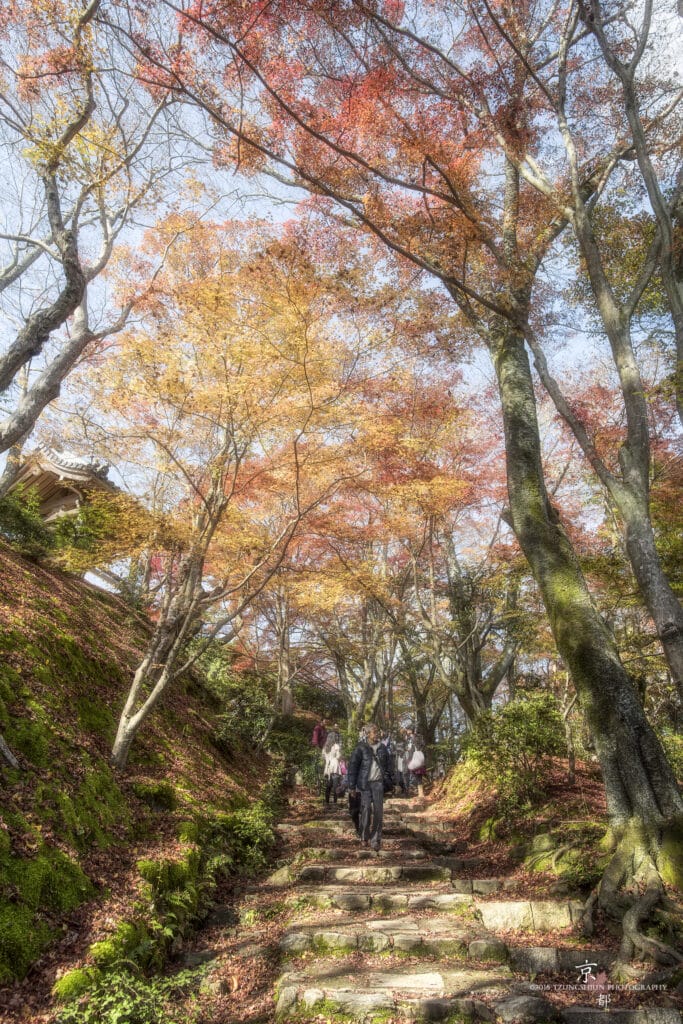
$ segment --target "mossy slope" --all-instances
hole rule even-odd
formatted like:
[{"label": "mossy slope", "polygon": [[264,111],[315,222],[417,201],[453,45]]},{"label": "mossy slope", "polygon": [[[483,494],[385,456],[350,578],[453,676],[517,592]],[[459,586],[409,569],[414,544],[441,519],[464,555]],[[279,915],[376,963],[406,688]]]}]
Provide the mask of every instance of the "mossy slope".
[{"label": "mossy slope", "polygon": [[[150,722],[134,749],[128,770],[117,777],[108,764],[109,749],[125,691],[144,644],[149,626],[121,602],[72,577],[34,565],[0,544],[0,731],[20,763],[21,771],[0,764],[0,873],[4,883],[0,891],[0,986],[22,977],[55,937],[61,933],[64,919],[87,900],[107,894],[108,864],[125,863],[132,839],[155,858],[162,844],[176,842],[181,822],[221,813],[246,800],[239,778],[240,765],[230,765],[212,741],[213,708],[197,687],[178,688]],[[253,792],[253,775],[265,774],[266,764],[251,764],[249,789]]]}]

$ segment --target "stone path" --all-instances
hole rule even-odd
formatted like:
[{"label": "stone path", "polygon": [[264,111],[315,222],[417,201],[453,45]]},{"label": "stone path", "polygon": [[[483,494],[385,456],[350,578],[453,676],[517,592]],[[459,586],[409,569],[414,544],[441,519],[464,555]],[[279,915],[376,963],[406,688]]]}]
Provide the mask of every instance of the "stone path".
[{"label": "stone path", "polygon": [[378,856],[361,847],[343,808],[333,809],[312,819],[284,822],[278,829],[288,845],[299,853],[254,890],[254,899],[276,899],[288,908],[284,925],[273,939],[279,947],[281,968],[275,989],[275,1019],[282,1024],[306,1021],[345,1021],[399,1024],[416,1021],[477,1021],[536,1024],[681,1024],[681,1011],[646,996],[631,1001],[646,1009],[615,1008],[622,1000],[581,983],[581,966],[588,964],[591,978],[608,971],[615,954],[580,942],[576,930],[582,902],[568,897],[538,900],[520,898],[507,878],[472,877],[473,868],[466,858],[443,854],[448,839],[407,801],[395,800],[387,803],[384,847]]}]

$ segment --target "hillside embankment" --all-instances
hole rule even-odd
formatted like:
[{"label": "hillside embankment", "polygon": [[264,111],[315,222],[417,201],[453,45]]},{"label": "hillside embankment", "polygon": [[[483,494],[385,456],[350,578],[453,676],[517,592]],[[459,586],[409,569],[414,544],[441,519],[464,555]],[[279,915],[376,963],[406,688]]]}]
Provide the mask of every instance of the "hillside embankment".
[{"label": "hillside embankment", "polygon": [[240,867],[255,870],[264,863],[273,838],[271,817],[280,787],[281,769],[264,754],[233,752],[217,740],[216,717],[220,710],[195,679],[177,687],[140,732],[126,771],[114,773],[108,761],[118,715],[150,627],[143,617],[118,599],[68,575],[36,565],[0,544],[0,731],[19,768],[0,758],[0,1019],[47,1020],[53,985],[65,996],[85,992],[122,956],[146,969],[178,953],[197,920],[205,913],[218,880]]}]

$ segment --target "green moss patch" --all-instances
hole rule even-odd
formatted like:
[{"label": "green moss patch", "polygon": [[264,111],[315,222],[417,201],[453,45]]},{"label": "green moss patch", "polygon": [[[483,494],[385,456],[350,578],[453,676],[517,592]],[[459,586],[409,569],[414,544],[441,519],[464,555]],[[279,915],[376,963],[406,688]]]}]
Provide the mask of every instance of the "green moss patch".
[{"label": "green moss patch", "polygon": [[25,975],[33,962],[43,951],[52,937],[52,931],[44,921],[36,920],[34,912],[26,906],[3,903],[0,907],[0,983],[6,984]]},{"label": "green moss patch", "polygon": [[658,867],[665,883],[679,890],[683,890],[683,816],[668,825],[664,833]]},{"label": "green moss patch", "polygon": [[90,968],[78,968],[67,973],[57,980],[52,990],[52,994],[56,1001],[60,1003],[78,999],[83,995],[98,981],[100,974],[98,970]]},{"label": "green moss patch", "polygon": [[6,838],[0,851],[0,871],[5,881],[4,890],[9,896],[0,900],[0,982],[5,983],[24,976],[33,962],[43,951],[53,937],[54,930],[44,919],[42,912],[47,910],[54,914],[69,912],[94,893],[94,888],[77,863],[60,851],[43,845],[32,858],[22,858],[11,854]]},{"label": "green moss patch", "polygon": [[133,785],[133,790],[136,796],[149,806],[153,811],[174,811],[179,803],[174,787],[165,782],[140,782]]},{"label": "green moss patch", "polygon": [[115,721],[111,710],[98,702],[93,702],[89,697],[81,696],[76,703],[76,711],[80,727],[85,731],[102,736],[108,743],[113,741],[115,733]]},{"label": "green moss patch", "polygon": [[588,822],[576,822],[571,829],[564,825],[560,832],[549,832],[536,835],[527,843],[520,847],[524,865],[528,870],[553,874],[575,887],[587,888],[598,880],[607,863],[608,855],[601,851],[600,845],[604,835],[604,828]]}]

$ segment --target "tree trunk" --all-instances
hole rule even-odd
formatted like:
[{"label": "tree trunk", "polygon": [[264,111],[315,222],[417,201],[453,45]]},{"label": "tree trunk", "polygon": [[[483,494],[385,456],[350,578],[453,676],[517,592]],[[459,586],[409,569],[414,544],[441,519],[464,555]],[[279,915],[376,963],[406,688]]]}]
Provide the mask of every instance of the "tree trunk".
[{"label": "tree trunk", "polygon": [[[683,211],[683,174],[679,165],[678,177],[668,203],[653,164],[653,153],[642,119],[636,81],[636,74],[645,48],[625,59],[611,43],[605,32],[605,19],[600,0],[591,0],[589,5],[579,7],[586,26],[595,35],[607,64],[622,84],[625,112],[630,126],[637,160],[661,238],[659,262],[662,281],[668,300],[673,323],[676,348],[676,363],[674,371],[674,384],[679,419],[683,425],[683,280],[681,276],[680,239],[675,238],[680,229],[680,218]],[[646,5],[640,30],[645,40],[649,34],[652,6],[651,2]],[[678,3],[678,13],[683,15],[683,7]],[[635,30],[629,22],[628,28],[629,34]]]},{"label": "tree trunk", "polygon": [[[110,762],[114,768],[122,769],[126,765],[132,743],[141,727],[154,709],[171,682],[173,669],[177,655],[170,653],[162,670],[155,680],[150,663],[144,671],[141,666],[136,673],[134,683],[119,721],[117,732],[110,757]],[[149,689],[148,697],[144,698],[142,694]]]},{"label": "tree trunk", "polygon": [[25,435],[9,448],[4,469],[0,478],[0,498],[4,497],[9,491],[17,477],[20,469],[24,445],[29,435]]},{"label": "tree trunk", "polygon": [[122,716],[119,722],[115,739],[110,756],[110,763],[115,769],[122,770],[126,766],[133,741],[138,730],[130,728],[130,722]]},{"label": "tree trunk", "polygon": [[475,686],[472,686],[465,675],[453,683],[453,690],[464,713],[468,729],[472,728],[486,711],[491,709],[492,697]]},{"label": "tree trunk", "polygon": [[429,723],[426,708],[426,698],[413,687],[413,694],[415,706],[415,732],[421,737],[422,741],[425,746],[430,745],[433,741],[433,737],[429,736]]},{"label": "tree trunk", "polygon": [[658,739],[647,721],[634,684],[621,662],[614,642],[591,599],[576,555],[549,499],[544,480],[532,377],[522,334],[500,319],[494,326],[491,344],[502,405],[506,444],[507,476],[512,526],[540,589],[557,646],[572,676],[580,704],[596,744],[605,784],[609,816],[613,829],[623,831],[634,817],[648,826],[661,826],[683,812],[683,799]]},{"label": "tree trunk", "polygon": [[280,704],[281,714],[284,716],[288,716],[294,714],[294,699],[291,687],[288,683],[282,687],[280,698]]},{"label": "tree trunk", "polygon": [[71,371],[79,358],[94,338],[89,332],[86,330],[74,333],[69,341],[63,343],[59,352],[21,397],[14,410],[0,425],[0,452],[11,450],[12,446],[29,436],[43,410],[59,396],[63,380]]},{"label": "tree trunk", "polygon": [[621,502],[619,509],[625,523],[625,543],[630,562],[641,593],[652,618],[667,662],[680,699],[683,704],[683,608],[677,598],[662,567],[646,502]]},{"label": "tree trunk", "polygon": [[16,770],[20,770],[21,767],[19,763],[2,735],[0,733],[0,754],[7,764]]},{"label": "tree trunk", "polygon": [[294,701],[291,682],[291,664],[290,631],[288,609],[286,596],[280,593],[276,613],[276,626],[278,645],[276,702],[282,715],[291,715],[294,710]]},{"label": "tree trunk", "polygon": [[154,708],[171,682],[180,652],[189,635],[191,627],[196,618],[196,594],[191,594],[197,588],[192,582],[193,573],[189,570],[186,591],[176,596],[158,624],[144,656],[136,671],[120,717],[117,732],[110,757],[111,764],[116,768],[122,769],[126,765],[131,745],[140,728]]},{"label": "tree trunk", "polygon": [[61,264],[65,280],[60,292],[51,304],[32,313],[0,360],[0,392],[5,391],[12,383],[16,374],[33,358],[40,353],[54,331],[65,323],[81,303],[86,285],[86,280],[80,262],[76,232],[64,228],[57,175],[48,172],[42,177],[46,198],[46,205],[53,239],[59,251]]},{"label": "tree trunk", "polygon": [[[582,422],[577,419],[548,369],[544,355],[537,340],[529,333],[539,375],[560,414],[573,433],[596,474],[612,500],[624,525],[624,540],[629,561],[645,605],[652,618],[678,694],[683,702],[683,609],[664,571],[656,545],[650,514],[648,477],[650,460],[646,405],[643,396],[643,386],[634,358],[628,329],[616,322],[619,318],[616,312],[606,309],[603,317],[617,363],[621,360],[619,369],[630,436],[618,453],[622,476],[617,476],[608,469],[597,453]],[[607,306],[612,299],[608,296],[602,305]]]}]

